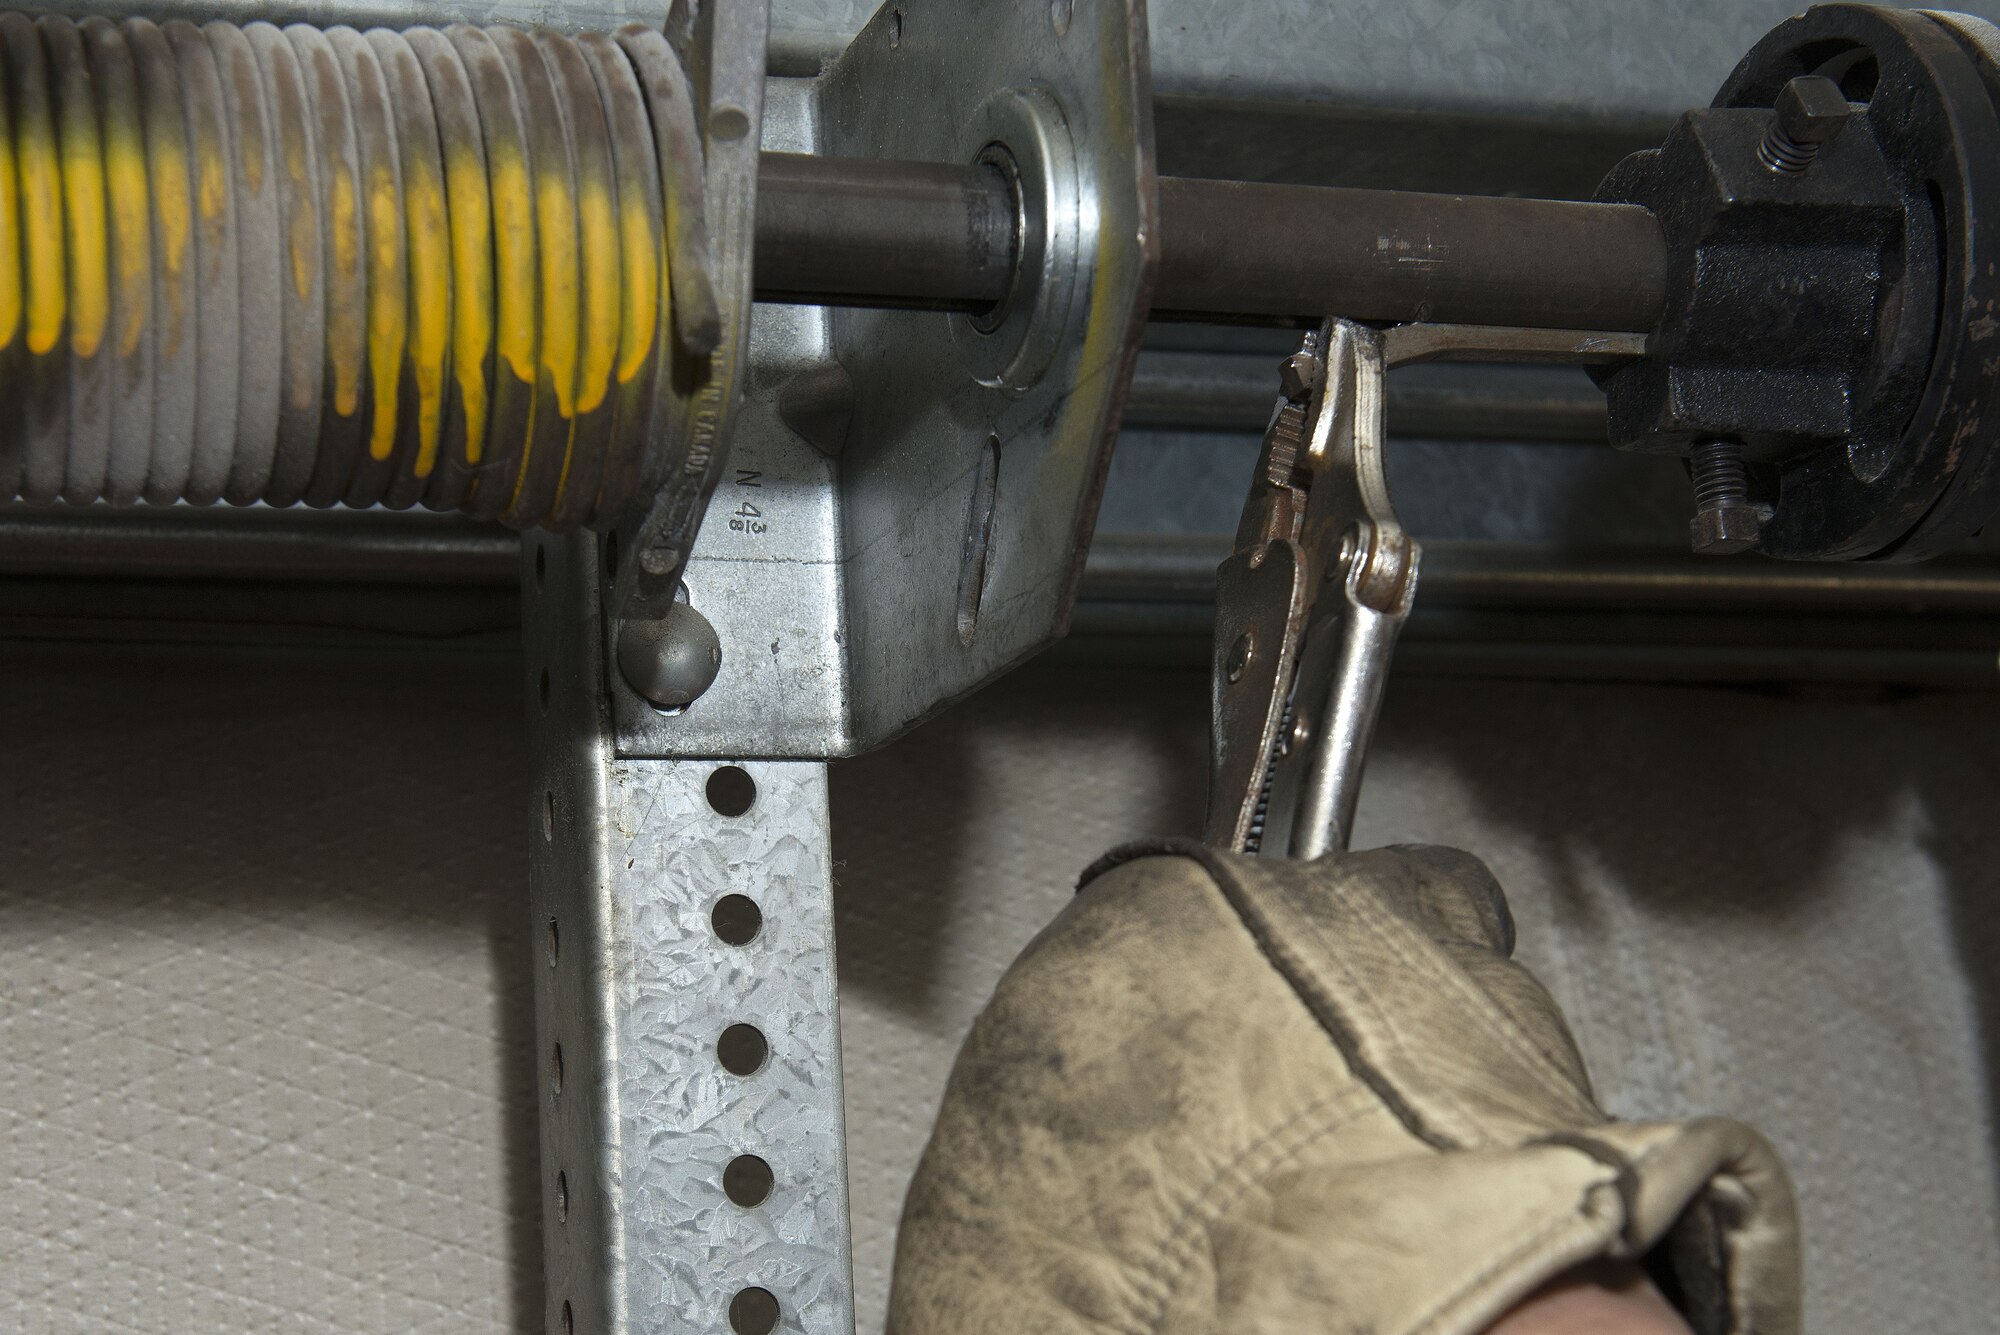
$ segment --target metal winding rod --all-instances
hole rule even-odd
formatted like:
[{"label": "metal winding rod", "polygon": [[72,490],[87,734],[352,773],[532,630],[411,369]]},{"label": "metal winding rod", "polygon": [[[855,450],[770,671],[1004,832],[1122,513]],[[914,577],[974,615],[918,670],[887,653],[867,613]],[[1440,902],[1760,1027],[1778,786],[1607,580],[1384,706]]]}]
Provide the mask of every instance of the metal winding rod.
[{"label": "metal winding rod", "polygon": [[382,30],[29,17],[0,13],[0,385],[0,488],[33,500],[417,505],[552,529],[615,522],[669,465],[673,348],[700,355],[717,337],[702,221],[701,151],[686,79],[665,36],[641,26],[577,37],[500,28]]}]

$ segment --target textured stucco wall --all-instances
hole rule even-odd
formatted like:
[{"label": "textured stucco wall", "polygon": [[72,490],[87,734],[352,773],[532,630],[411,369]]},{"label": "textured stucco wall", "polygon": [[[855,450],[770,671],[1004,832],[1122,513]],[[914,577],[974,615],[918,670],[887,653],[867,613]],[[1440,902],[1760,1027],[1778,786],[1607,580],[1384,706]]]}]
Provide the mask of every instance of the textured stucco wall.
[{"label": "textured stucco wall", "polygon": [[[473,658],[13,646],[0,649],[0,848],[0,1176],[0,1321],[18,1331],[531,1330],[539,1308],[532,1086],[514,664]],[[1395,682],[1362,807],[1361,842],[1452,841],[1487,856],[1512,892],[1526,956],[1568,1008],[1608,1106],[1631,1115],[1727,1109],[1760,1123],[1783,1148],[1800,1180],[1809,1232],[1811,1328],[1820,1335],[1981,1328],[2000,1280],[1992,1103],[2000,1065],[1999,700],[1409,681]],[[881,753],[836,767],[833,809],[861,1328],[878,1326],[897,1207],[959,1035],[1011,955],[1066,901],[1075,872],[1110,843],[1191,828],[1201,803],[1204,688],[1194,675],[1045,664],[1027,670]]]}]

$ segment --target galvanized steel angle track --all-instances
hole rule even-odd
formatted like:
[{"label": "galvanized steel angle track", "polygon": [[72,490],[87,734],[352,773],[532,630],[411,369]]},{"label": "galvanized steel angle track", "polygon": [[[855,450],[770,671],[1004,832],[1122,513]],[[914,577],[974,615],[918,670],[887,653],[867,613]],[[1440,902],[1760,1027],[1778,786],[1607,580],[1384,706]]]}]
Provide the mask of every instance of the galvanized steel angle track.
[{"label": "galvanized steel angle track", "polygon": [[[752,1286],[776,1296],[784,1330],[850,1335],[852,1311],[825,766],[814,763],[739,761],[756,788],[747,811],[711,801],[706,786],[722,761],[615,758],[605,704],[596,541],[589,535],[531,535],[523,543],[526,697],[534,742],[531,896],[536,927],[537,1041],[544,1075],[541,1135],[548,1329],[631,1335],[683,1330],[728,1330],[731,1299]],[[760,1157],[773,1172],[769,1197],[745,1202],[724,1189],[724,1171],[741,1155]],[[750,896],[761,913],[752,937],[727,939],[711,916],[724,895]],[[752,1024],[767,1044],[762,1062],[732,1067],[717,1049],[724,1030]]]},{"label": "galvanized steel angle track", "polygon": [[591,538],[534,533],[522,539],[525,678],[534,781],[522,810],[530,832],[530,906],[534,953],[543,1254],[546,1331],[628,1331],[618,1317],[623,1262],[616,1064],[612,1053],[612,961],[605,784],[608,754],[601,723],[602,666],[596,629],[597,579]]},{"label": "galvanized steel angle track", "polygon": [[823,154],[963,163],[998,160],[1018,174],[1023,218],[1017,250],[1028,261],[1004,307],[984,322],[942,312],[843,310],[834,313],[835,354],[855,385],[855,405],[842,467],[843,543],[855,746],[874,745],[1058,637],[1066,630],[1157,260],[1156,197],[1144,5],[1138,0],[1081,0],[1073,6],[972,6],[940,0],[884,5],[822,81]]}]

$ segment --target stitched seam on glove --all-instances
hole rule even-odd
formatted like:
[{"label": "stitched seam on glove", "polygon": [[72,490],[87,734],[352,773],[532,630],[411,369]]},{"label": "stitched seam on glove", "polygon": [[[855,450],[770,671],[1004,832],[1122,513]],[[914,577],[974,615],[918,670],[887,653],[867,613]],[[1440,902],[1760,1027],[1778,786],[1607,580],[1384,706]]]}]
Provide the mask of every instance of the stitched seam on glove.
[{"label": "stitched seam on glove", "polygon": [[[1500,1044],[1539,1076],[1544,1088],[1567,1089],[1570,1076],[1556,1067],[1542,1050],[1526,1038],[1511,1017],[1493,1012],[1491,999],[1472,986],[1457,967],[1432,968],[1432,961],[1410,951],[1407,935],[1372,914],[1354,914],[1350,919],[1388,947],[1412,974],[1424,977],[1428,983],[1445,987],[1464,1003],[1462,1010],[1467,1022]],[[1304,918],[1323,956],[1331,960],[1333,954],[1319,922]],[[1454,1107],[1475,1124],[1474,1135],[1488,1144],[1494,1141],[1477,1127],[1478,1119],[1457,1100],[1455,1091],[1449,1096]],[[1402,1029],[1392,1018],[1387,1022],[1395,1031],[1400,1049]],[[1356,986],[1365,990],[1365,984],[1356,979]]]},{"label": "stitched seam on glove", "polygon": [[1427,1126],[1390,1080],[1363,1057],[1352,1030],[1334,1000],[1318,987],[1304,962],[1294,957],[1273,923],[1233,875],[1232,870],[1205,845],[1189,840],[1169,840],[1125,846],[1108,854],[1088,869],[1081,884],[1127,861],[1149,856],[1186,857],[1201,866],[1264,955],[1332,1041],[1352,1073],[1384,1102],[1409,1132],[1437,1149],[1459,1149],[1458,1142]]},{"label": "stitched seam on glove", "polygon": [[[1441,1085],[1425,1093],[1457,1115],[1459,1126],[1437,1126],[1404,1097],[1396,1081],[1363,1054],[1359,1026],[1349,1019],[1342,1004],[1318,983],[1315,969],[1297,952],[1291,938],[1243,885],[1234,867],[1207,845],[1183,838],[1131,844],[1114,850],[1085,871],[1078,888],[1125,862],[1148,856],[1174,856],[1192,859],[1206,871],[1266,957],[1301,999],[1344,1057],[1350,1070],[1380,1096],[1412,1134],[1441,1150],[1504,1144],[1486,1133],[1452,1088]],[[1353,914],[1346,921],[1364,928],[1414,973],[1446,987],[1463,1000],[1469,1021],[1540,1075],[1545,1087],[1563,1088],[1571,1078],[1520,1033],[1511,1020],[1496,1022],[1487,1011],[1488,1001],[1470,989],[1457,969],[1432,969],[1367,914]],[[1355,1002],[1365,1003],[1374,1030],[1400,1057],[1410,1053],[1402,1031],[1376,1003],[1374,996],[1331,948],[1319,923],[1303,914],[1293,914],[1308,930],[1319,970],[1342,978]]]},{"label": "stitched seam on glove", "polygon": [[1630,1232],[1637,1219],[1638,1168],[1652,1152],[1651,1146],[1636,1159],[1630,1158],[1616,1147],[1580,1133],[1564,1132],[1542,1137],[1530,1144],[1562,1147],[1581,1153],[1613,1170],[1615,1176],[1612,1184],[1616,1190],[1623,1214],[1618,1241],[1622,1250],[1629,1255],[1636,1248]]},{"label": "stitched seam on glove", "polygon": [[[1523,1259],[1546,1245],[1549,1240],[1569,1228],[1578,1228],[1581,1237],[1589,1238],[1599,1230],[1592,1227],[1598,1223],[1589,1207],[1589,1200],[1596,1187],[1586,1189],[1574,1212],[1558,1216],[1524,1240],[1521,1244],[1490,1263],[1428,1309],[1423,1316],[1407,1328],[1407,1335],[1422,1335],[1440,1330],[1442,1322],[1448,1317],[1464,1315],[1451,1309],[1461,1305],[1468,1296],[1492,1281],[1495,1277],[1519,1265]],[[1456,1324],[1448,1329],[1455,1334],[1464,1328]],[[1496,1319],[1501,1313],[1495,1312],[1490,1319]]]},{"label": "stitched seam on glove", "polygon": [[[1317,954],[1320,970],[1340,976],[1355,1001],[1366,1006],[1373,1032],[1379,1033],[1405,1065],[1414,1065],[1402,1026],[1377,1001],[1363,979],[1351,970],[1329,944],[1319,923],[1303,914],[1292,915],[1302,923]],[[1448,1131],[1438,1128],[1438,1134],[1455,1142],[1443,1148],[1484,1147],[1497,1143],[1479,1125],[1478,1120],[1459,1098],[1456,1090],[1442,1085],[1427,1092],[1430,1097],[1447,1105],[1462,1123]],[[1460,980],[1446,972],[1422,968],[1423,961],[1412,958],[1392,931],[1386,931],[1367,914],[1352,915],[1348,926],[1358,926],[1390,951],[1400,963],[1433,984],[1442,981],[1457,985]],[[1412,1105],[1407,1125],[1414,1134],[1424,1134],[1417,1123],[1423,1120]],[[1394,1084],[1389,1075],[1382,1075],[1384,1083]],[[1329,1008],[1338,1006],[1329,999]]]},{"label": "stitched seam on glove", "polygon": [[1149,1335],[1157,1331],[1171,1302],[1187,1278],[1189,1258],[1199,1237],[1265,1176],[1281,1168],[1315,1142],[1377,1110],[1369,1099],[1372,1090],[1351,1089],[1303,1108],[1244,1147],[1210,1176],[1172,1221],[1151,1256],[1143,1264],[1139,1280],[1148,1301],[1127,1328],[1128,1335]]}]

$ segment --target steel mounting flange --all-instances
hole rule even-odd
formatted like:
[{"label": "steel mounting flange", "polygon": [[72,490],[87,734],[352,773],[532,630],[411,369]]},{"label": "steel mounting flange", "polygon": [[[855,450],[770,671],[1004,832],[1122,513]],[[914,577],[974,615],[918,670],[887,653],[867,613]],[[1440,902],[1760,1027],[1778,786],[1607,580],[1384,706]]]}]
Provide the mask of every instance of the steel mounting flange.
[{"label": "steel mounting flange", "polygon": [[1144,0],[1076,0],[1059,4],[972,6],[943,0],[885,4],[822,80],[822,153],[988,166],[1008,179],[1016,210],[1013,290],[987,315],[844,308],[833,316],[833,352],[855,387],[841,476],[847,629],[853,672],[871,686],[854,699],[854,735],[878,741],[1061,635],[1066,629],[1157,260],[1156,190]]}]

